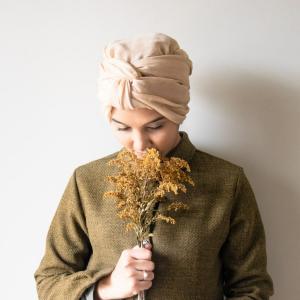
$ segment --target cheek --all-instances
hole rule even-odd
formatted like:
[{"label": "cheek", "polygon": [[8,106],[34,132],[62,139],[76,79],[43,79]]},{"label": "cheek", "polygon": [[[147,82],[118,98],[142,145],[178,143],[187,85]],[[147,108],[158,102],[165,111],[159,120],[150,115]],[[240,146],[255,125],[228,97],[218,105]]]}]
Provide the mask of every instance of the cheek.
[{"label": "cheek", "polygon": [[163,131],[154,136],[153,139],[153,143],[161,150],[168,149],[174,142],[175,137],[176,139],[176,132],[164,131]]},{"label": "cheek", "polygon": [[114,135],[118,141],[121,145],[126,147],[129,143],[130,137],[129,139],[129,135],[122,132],[119,132],[115,130],[113,130]]}]

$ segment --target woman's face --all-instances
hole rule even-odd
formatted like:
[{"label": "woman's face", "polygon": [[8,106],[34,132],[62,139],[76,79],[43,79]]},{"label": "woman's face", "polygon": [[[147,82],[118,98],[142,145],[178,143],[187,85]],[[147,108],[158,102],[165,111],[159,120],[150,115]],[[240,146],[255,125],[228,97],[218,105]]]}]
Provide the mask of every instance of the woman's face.
[{"label": "woman's face", "polygon": [[171,121],[160,114],[156,111],[144,108],[136,108],[132,110],[124,110],[113,107],[112,110],[112,118],[110,124],[116,137],[121,144],[127,149],[134,152],[139,158],[143,155],[147,148],[154,148],[158,150],[163,157],[178,144],[180,140],[179,125]]}]

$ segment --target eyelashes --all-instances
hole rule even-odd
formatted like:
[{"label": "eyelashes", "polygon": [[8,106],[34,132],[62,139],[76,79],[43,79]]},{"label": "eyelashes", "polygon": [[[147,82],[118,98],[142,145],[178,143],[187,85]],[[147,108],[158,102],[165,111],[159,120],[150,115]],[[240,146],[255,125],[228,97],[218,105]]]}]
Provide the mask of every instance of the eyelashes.
[{"label": "eyelashes", "polygon": [[[147,129],[152,130],[157,130],[163,127],[164,126],[160,125],[156,127],[147,127]],[[128,131],[129,129],[129,127],[125,127],[127,128],[117,128],[118,131]]]}]

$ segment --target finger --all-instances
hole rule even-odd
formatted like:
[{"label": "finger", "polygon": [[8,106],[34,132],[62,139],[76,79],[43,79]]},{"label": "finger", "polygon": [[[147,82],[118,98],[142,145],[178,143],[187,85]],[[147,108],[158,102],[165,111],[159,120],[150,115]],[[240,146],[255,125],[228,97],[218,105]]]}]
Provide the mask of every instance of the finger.
[{"label": "finger", "polygon": [[134,263],[134,267],[137,271],[138,270],[153,271],[155,268],[154,262],[153,261],[145,260],[136,260]]},{"label": "finger", "polygon": [[149,250],[153,249],[152,248],[152,244],[151,243],[147,243],[144,245],[144,249],[145,248]]},{"label": "finger", "polygon": [[150,271],[146,271],[144,270],[142,271],[138,271],[137,274],[137,279],[140,280],[146,280],[144,281],[148,280],[147,281],[151,280],[150,281],[154,279],[154,273]]},{"label": "finger", "polygon": [[128,253],[130,256],[132,258],[140,260],[151,260],[152,255],[152,251],[148,249],[144,248],[133,248],[129,250]]},{"label": "finger", "polygon": [[146,290],[150,288],[151,288],[152,284],[152,281],[150,280],[140,280],[139,282],[138,280],[137,286],[139,291]]},{"label": "finger", "polygon": [[142,249],[140,248],[145,249],[151,250],[152,249],[152,245],[147,243],[147,244],[144,245],[143,248],[138,246],[138,245],[135,246],[131,249]]},{"label": "finger", "polygon": [[143,247],[139,247],[139,245],[135,245],[132,249],[134,249],[145,248],[150,250],[152,248],[152,244],[147,240],[145,241],[148,241],[143,244]]}]

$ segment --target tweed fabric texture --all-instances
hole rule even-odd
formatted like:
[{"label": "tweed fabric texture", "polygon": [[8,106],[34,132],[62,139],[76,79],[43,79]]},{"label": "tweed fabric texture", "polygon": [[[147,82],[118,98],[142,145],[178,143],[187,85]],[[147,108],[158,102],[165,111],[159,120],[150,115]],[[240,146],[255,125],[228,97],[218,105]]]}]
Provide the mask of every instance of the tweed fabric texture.
[{"label": "tweed fabric texture", "polygon": [[[191,167],[191,175],[196,184],[194,188],[189,186],[187,193],[176,197],[191,207],[188,211],[174,212],[175,225],[158,222],[153,229],[153,260],[155,264],[153,286],[145,292],[147,300],[184,300],[188,299],[213,300],[233,299],[238,300],[267,300],[273,293],[273,282],[267,271],[266,245],[264,228],[253,191],[242,167],[197,149],[190,141],[186,132],[180,130],[181,142],[167,155],[180,157],[188,161]],[[136,239],[133,232],[125,234],[123,221],[116,216],[116,209],[113,200],[102,199],[103,193],[113,187],[104,181],[105,176],[115,174],[116,170],[106,164],[119,153],[118,152],[80,166],[75,169],[62,196],[52,221],[47,235],[45,253],[34,275],[40,300],[78,300],[98,280],[112,272],[123,250],[136,245]],[[159,210],[164,209],[168,202],[160,202]]]}]

